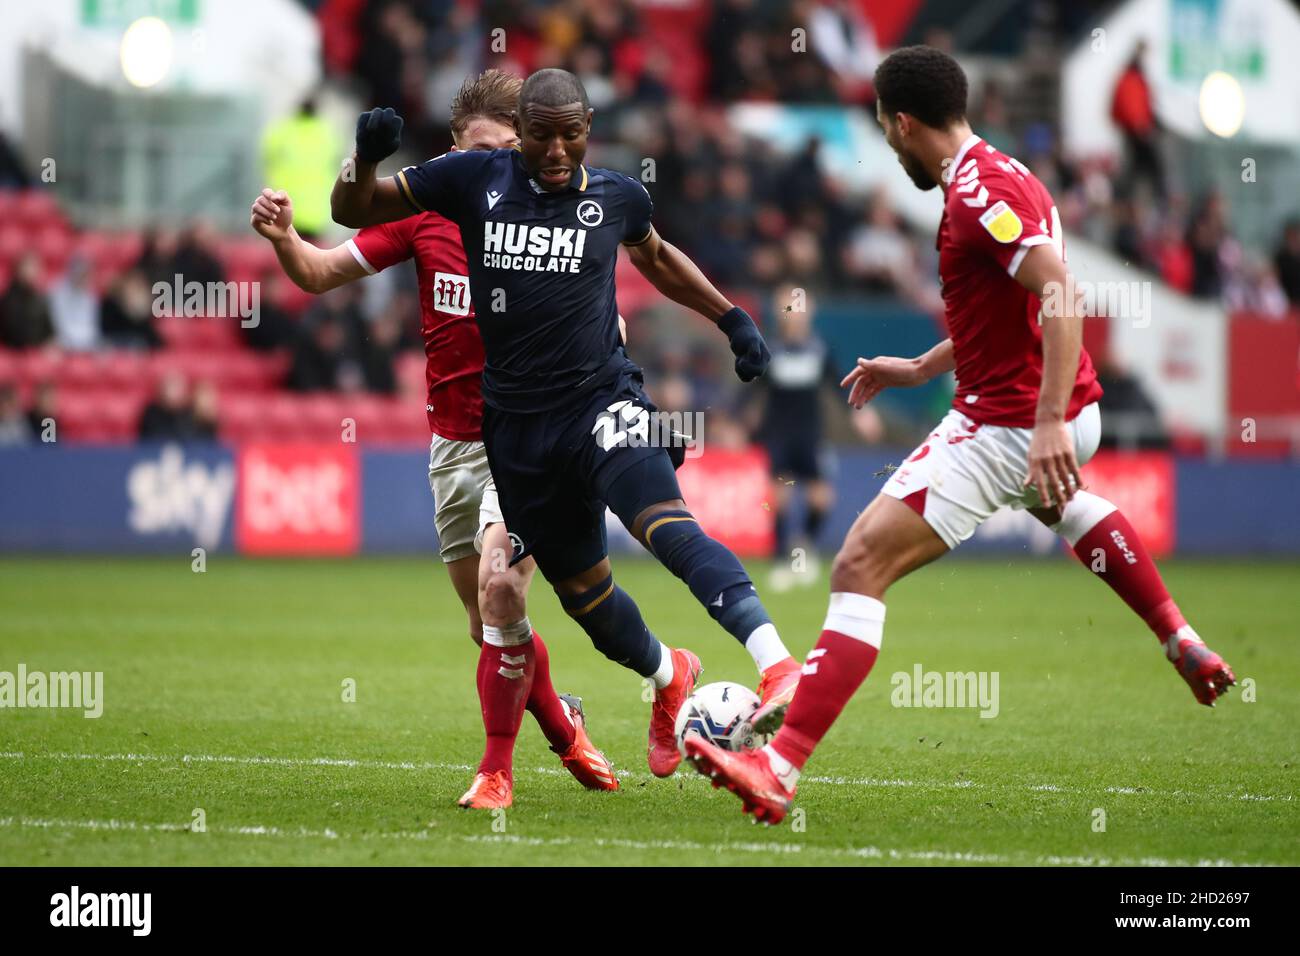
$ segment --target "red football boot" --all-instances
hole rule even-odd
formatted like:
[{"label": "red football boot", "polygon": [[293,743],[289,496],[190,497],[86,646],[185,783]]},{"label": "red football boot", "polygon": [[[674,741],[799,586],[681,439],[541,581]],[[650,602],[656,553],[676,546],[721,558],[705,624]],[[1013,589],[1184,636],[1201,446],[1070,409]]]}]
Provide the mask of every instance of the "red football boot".
[{"label": "red football boot", "polygon": [[802,666],[794,657],[790,656],[764,670],[758,689],[761,704],[754,714],[752,721],[755,731],[760,734],[773,734],[780,728],[801,676]]},{"label": "red football boot", "polygon": [[1167,655],[1178,672],[1188,684],[1198,702],[1212,707],[1218,697],[1226,693],[1228,687],[1236,683],[1235,675],[1226,662],[1202,642],[1195,639],[1170,637],[1166,645]]},{"label": "red football boot", "polygon": [[658,777],[669,777],[680,764],[681,758],[675,739],[675,724],[678,711],[694,690],[698,678],[703,668],[697,656],[688,650],[671,649],[674,671],[673,681],[666,687],[656,690],[652,711],[648,739],[648,762],[651,772]]},{"label": "red football boot", "polygon": [[737,752],[725,751],[693,734],[687,737],[685,745],[689,759],[699,772],[711,778],[714,789],[724,787],[741,798],[743,812],[753,814],[756,820],[772,825],[779,824],[791,808],[794,791],[787,791],[772,770],[767,755],[760,750],[748,750]]},{"label": "red football boot", "polygon": [[585,719],[581,698],[563,694],[558,697],[564,702],[575,729],[574,741],[567,750],[559,754],[562,764],[585,788],[593,790],[614,791],[620,788],[615,772],[603,754],[591,741],[585,730]]},{"label": "red football boot", "polygon": [[512,784],[509,776],[503,769],[492,773],[477,773],[469,789],[458,801],[459,806],[466,809],[490,809],[507,808],[512,805]]}]

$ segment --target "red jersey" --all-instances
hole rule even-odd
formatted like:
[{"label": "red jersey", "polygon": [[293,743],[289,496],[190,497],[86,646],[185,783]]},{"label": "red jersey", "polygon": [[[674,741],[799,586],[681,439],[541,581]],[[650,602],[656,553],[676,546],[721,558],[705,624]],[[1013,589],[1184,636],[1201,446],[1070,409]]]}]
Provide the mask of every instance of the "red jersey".
[{"label": "red jersey", "polygon": [[458,226],[435,213],[427,212],[390,223],[364,228],[346,244],[359,263],[371,274],[413,257],[416,262],[422,320],[422,333],[426,354],[427,412],[430,431],[454,441],[480,441],[483,406],[481,383],[485,357],[471,301],[466,259]]},{"label": "red jersey", "polygon": [[[1050,243],[1065,257],[1059,214],[1045,186],[1024,166],[973,135],[963,145],[954,161],[938,235],[939,269],[948,330],[953,343],[957,388],[953,406],[978,424],[1028,428],[1033,427],[1042,379],[1042,335],[1039,317],[1041,301],[1013,278],[1027,253],[1034,246]],[[1065,414],[1070,421],[1086,406],[1102,396],[1089,355],[1082,349],[1075,384]]]}]

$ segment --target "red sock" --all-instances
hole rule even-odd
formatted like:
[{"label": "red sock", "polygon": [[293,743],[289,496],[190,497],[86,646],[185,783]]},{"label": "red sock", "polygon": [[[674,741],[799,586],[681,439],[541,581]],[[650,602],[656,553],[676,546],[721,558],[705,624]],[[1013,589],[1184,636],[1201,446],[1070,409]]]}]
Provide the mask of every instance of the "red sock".
[{"label": "red sock", "polygon": [[512,775],[512,756],[534,673],[535,652],[530,643],[501,646],[491,644],[485,639],[481,648],[477,674],[477,685],[486,737],[486,746],[478,772],[489,773],[503,770]]},{"label": "red sock", "polygon": [[1115,509],[1079,538],[1074,550],[1079,559],[1119,595],[1131,609],[1143,619],[1162,643],[1187,623],[1165,586],[1157,568],[1136,531],[1122,513]]},{"label": "red sock", "polygon": [[797,768],[802,768],[815,748],[868,675],[877,658],[886,608],[882,602],[864,595],[842,592],[831,594],[829,611],[818,644],[809,654],[796,692],[782,727],[771,743],[773,749]]},{"label": "red sock", "polygon": [[575,737],[574,727],[568,716],[566,705],[559,698],[552,684],[549,669],[549,653],[540,635],[534,629],[532,636],[535,664],[531,687],[526,706],[528,711],[533,714],[552,749],[561,754],[572,745]]}]

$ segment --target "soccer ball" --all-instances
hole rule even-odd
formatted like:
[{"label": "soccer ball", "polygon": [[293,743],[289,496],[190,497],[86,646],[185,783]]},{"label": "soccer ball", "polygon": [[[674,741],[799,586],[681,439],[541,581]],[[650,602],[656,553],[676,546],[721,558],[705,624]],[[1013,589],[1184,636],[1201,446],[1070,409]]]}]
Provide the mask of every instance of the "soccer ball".
[{"label": "soccer ball", "polygon": [[760,705],[760,697],[749,688],[735,682],[715,682],[700,688],[683,704],[676,718],[675,735],[679,751],[685,756],[685,738],[691,734],[697,734],[705,740],[725,750],[736,751],[760,747],[767,743],[769,735],[760,735],[754,731],[751,721],[753,715]]}]

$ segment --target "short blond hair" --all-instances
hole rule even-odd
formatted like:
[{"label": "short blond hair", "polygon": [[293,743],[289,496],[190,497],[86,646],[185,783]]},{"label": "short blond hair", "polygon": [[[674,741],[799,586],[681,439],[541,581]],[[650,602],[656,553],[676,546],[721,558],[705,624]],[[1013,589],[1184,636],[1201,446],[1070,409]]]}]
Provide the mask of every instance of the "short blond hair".
[{"label": "short blond hair", "polygon": [[475,77],[467,77],[451,103],[450,126],[456,136],[463,134],[473,118],[484,117],[511,125],[518,106],[519,95],[523,82],[518,76],[498,69],[489,69]]}]

